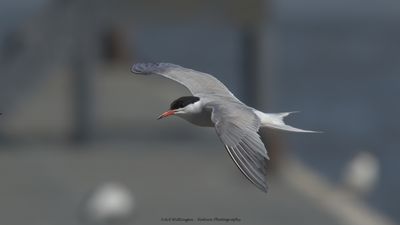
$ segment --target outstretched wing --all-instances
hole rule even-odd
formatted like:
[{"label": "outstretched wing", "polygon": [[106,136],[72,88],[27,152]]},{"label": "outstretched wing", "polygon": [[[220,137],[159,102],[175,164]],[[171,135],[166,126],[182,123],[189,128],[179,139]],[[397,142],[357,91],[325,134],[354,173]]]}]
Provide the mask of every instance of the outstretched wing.
[{"label": "outstretched wing", "polygon": [[246,177],[249,180],[262,191],[267,192],[266,173],[266,164],[268,157],[266,149],[257,132],[260,126],[260,122],[258,118],[251,109],[236,103],[228,104],[214,102],[210,102],[205,106],[212,109],[212,121],[214,122],[216,131],[232,159],[240,170]]},{"label": "outstretched wing", "polygon": [[235,98],[232,93],[228,90],[226,86],[217,79],[211,75],[186,68],[176,65],[168,63],[136,63],[131,68],[131,72],[137,74],[141,74],[145,75],[154,74],[160,75],[173,80],[185,86],[193,95],[206,94],[227,96],[231,96]]}]

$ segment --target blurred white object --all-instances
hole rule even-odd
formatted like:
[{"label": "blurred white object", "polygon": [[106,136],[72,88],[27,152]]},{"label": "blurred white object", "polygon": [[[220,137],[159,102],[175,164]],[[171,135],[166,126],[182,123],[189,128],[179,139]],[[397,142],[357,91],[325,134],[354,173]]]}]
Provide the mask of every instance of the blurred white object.
[{"label": "blurred white object", "polygon": [[377,183],[379,178],[380,168],[379,161],[375,156],[368,152],[359,152],[349,163],[345,171],[344,176],[344,185],[353,192],[359,194],[366,194],[373,190]]},{"label": "blurred white object", "polygon": [[108,182],[103,184],[98,187],[91,193],[83,204],[83,218],[87,223],[92,224],[105,224],[109,225],[114,224],[122,224],[128,222],[132,218],[135,207],[135,201],[134,197],[129,188],[121,184],[112,182]]}]

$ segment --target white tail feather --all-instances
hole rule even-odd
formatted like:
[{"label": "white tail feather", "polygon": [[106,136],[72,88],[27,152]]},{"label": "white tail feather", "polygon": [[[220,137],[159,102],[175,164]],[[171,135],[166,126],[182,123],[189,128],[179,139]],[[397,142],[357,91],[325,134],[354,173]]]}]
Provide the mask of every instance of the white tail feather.
[{"label": "white tail feather", "polygon": [[294,132],[300,132],[315,133],[319,133],[319,131],[304,130],[302,129],[296,128],[286,124],[285,123],[283,119],[287,116],[293,113],[297,113],[298,111],[291,112],[277,113],[265,113],[255,110],[255,112],[260,119],[261,121],[261,126],[264,127],[268,127],[276,129],[289,131]]}]

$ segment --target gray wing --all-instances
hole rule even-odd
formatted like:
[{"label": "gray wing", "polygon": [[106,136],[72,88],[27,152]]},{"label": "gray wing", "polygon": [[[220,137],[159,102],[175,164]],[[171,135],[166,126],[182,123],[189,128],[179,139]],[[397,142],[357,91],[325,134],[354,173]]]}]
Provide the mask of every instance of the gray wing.
[{"label": "gray wing", "polygon": [[173,80],[185,86],[193,95],[204,94],[231,96],[235,98],[231,92],[227,88],[227,87],[214,77],[208,74],[200,72],[169,63],[136,63],[131,68],[131,72],[137,74],[141,74],[145,75],[154,74],[160,75]]},{"label": "gray wing", "polygon": [[266,149],[257,132],[260,126],[260,122],[258,118],[251,109],[247,108],[235,103],[229,104],[211,102],[205,106],[212,109],[212,121],[214,122],[216,131],[224,145],[230,156],[240,170],[246,177],[249,180],[262,191],[267,192],[266,173],[266,163],[268,158]]}]

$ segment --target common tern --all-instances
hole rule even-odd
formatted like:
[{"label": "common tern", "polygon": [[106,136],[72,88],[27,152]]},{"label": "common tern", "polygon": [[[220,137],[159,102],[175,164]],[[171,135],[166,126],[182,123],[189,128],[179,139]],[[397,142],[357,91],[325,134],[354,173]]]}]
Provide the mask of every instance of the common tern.
[{"label": "common tern", "polygon": [[266,127],[295,132],[314,132],[293,127],[284,123],[283,118],[289,115],[292,112],[278,113],[264,113],[246,105],[234,96],[223,83],[211,75],[168,63],[136,63],[131,68],[131,72],[135,74],[149,75],[154,74],[162,76],[175,81],[186,87],[191,92],[192,96],[187,96],[181,97],[172,102],[169,110],[160,115],[158,119],[164,118],[173,115],[180,117],[195,125],[205,127],[215,127],[216,132],[234,162],[247,179],[262,191],[267,192],[266,171],[266,163],[269,158],[264,144],[260,138],[258,131],[261,127]]}]

